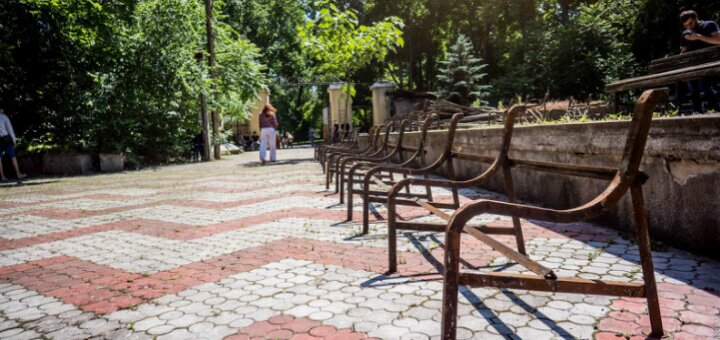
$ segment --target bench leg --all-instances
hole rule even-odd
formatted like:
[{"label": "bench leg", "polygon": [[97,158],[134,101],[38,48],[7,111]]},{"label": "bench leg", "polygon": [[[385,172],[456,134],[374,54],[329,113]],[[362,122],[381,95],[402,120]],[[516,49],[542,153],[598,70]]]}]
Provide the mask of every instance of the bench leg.
[{"label": "bench leg", "polygon": [[344,165],[341,165],[340,170],[340,175],[338,183],[339,193],[339,202],[340,204],[344,203],[344,193],[346,178],[346,174]]},{"label": "bench leg", "polygon": [[[397,236],[396,225],[396,205],[394,200],[389,199],[387,205],[387,222],[388,244],[388,254],[389,258],[388,267],[388,272],[393,273],[397,271],[397,242],[396,238]],[[366,203],[367,203],[367,198],[365,199]]]},{"label": "bench leg", "polygon": [[631,192],[635,221],[637,232],[637,240],[641,262],[647,302],[651,326],[651,332],[648,336],[659,338],[664,335],[656,284],[654,273],[646,213],[642,188],[640,184],[636,184],[631,187]]},{"label": "bench leg", "polygon": [[351,168],[349,179],[348,177],[347,192],[347,221],[352,221],[353,217],[353,188],[354,182],[353,177],[354,174]]},{"label": "bench leg", "polygon": [[332,178],[332,176],[330,170],[330,160],[326,160],[325,163],[326,185],[326,189],[327,191],[330,187],[329,184]]},{"label": "bench leg", "polygon": [[[427,200],[429,201],[433,201],[431,186],[429,185],[427,185],[425,186],[426,190]],[[429,175],[424,175],[423,178],[428,179],[429,177]]]},{"label": "bench leg", "polygon": [[[504,164],[503,169],[504,184],[505,186],[506,194],[510,203],[514,203],[515,199],[514,186],[510,167]],[[514,215],[512,218],[518,252],[523,255],[527,255],[525,247],[521,224],[519,218]]]},{"label": "bench leg", "polygon": [[364,190],[362,194],[363,194],[363,219],[362,234],[365,235],[369,233],[369,193],[370,185],[369,181],[364,181],[363,186]]},{"label": "bench leg", "polygon": [[334,169],[333,177],[334,175],[335,187],[334,192],[337,193],[338,191],[339,172],[339,167],[340,159],[337,159],[333,167]]},{"label": "bench leg", "polygon": [[[447,160],[448,168],[448,178],[453,181],[457,179],[456,178],[453,159],[449,159]],[[453,204],[457,207],[459,207],[459,200],[458,189],[454,187],[452,188],[451,188],[453,200]]]},{"label": "bench leg", "polygon": [[457,311],[459,295],[460,267],[460,242],[461,232],[456,230],[463,230],[453,226],[460,225],[465,225],[466,221],[462,218],[456,215],[447,228],[445,241],[446,245],[445,254],[445,262],[443,288],[442,321],[441,330],[441,339],[446,340],[456,340],[457,316]]}]

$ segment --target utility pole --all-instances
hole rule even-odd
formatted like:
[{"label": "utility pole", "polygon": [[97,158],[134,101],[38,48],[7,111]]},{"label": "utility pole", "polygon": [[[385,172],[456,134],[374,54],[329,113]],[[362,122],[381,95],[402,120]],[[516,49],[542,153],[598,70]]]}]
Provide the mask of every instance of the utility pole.
[{"label": "utility pole", "polygon": [[[199,95],[200,105],[200,112],[202,128],[202,134],[203,148],[201,152],[202,161],[205,162],[210,161],[210,148],[209,127],[209,123],[205,93],[202,90]],[[195,58],[198,64],[202,64],[203,54],[203,52],[196,53]]]},{"label": "utility pole", "polygon": [[[214,37],[212,25],[213,0],[205,0],[206,24],[208,59],[208,63],[210,70],[210,75],[211,81],[215,80],[215,54]],[[219,128],[220,130],[218,112],[215,110],[211,110],[212,129],[213,141],[213,153],[215,159],[221,159],[221,154],[220,145],[217,143],[219,139]],[[213,82],[211,86],[211,90],[213,98],[216,102],[218,96],[215,92],[215,86]]]}]

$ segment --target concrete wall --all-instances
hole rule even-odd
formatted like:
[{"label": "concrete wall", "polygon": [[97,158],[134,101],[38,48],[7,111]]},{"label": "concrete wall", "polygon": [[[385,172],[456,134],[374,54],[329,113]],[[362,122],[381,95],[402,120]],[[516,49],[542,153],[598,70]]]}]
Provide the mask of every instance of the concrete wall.
[{"label": "concrete wall", "polygon": [[[717,247],[720,243],[720,115],[654,119],[641,169],[651,177],[644,187],[652,238],[682,248],[720,258]],[[593,165],[616,166],[621,156],[628,122],[582,123],[516,127],[511,149],[511,157],[533,160]],[[513,175],[518,199],[553,208],[567,208],[592,199],[605,188],[607,183],[601,180],[567,177],[514,168]],[[500,128],[482,129],[459,130],[456,137],[455,149],[468,153],[494,156],[502,134]],[[618,207],[595,222],[624,231],[632,231],[632,208],[628,193]],[[473,177],[485,169],[488,165],[456,160],[458,174],[462,179]],[[431,149],[428,160],[436,159],[443,147],[446,139],[444,131],[431,131],[428,136]],[[500,175],[485,187],[496,192],[503,192]],[[406,133],[408,144],[418,143],[419,133]]]}]

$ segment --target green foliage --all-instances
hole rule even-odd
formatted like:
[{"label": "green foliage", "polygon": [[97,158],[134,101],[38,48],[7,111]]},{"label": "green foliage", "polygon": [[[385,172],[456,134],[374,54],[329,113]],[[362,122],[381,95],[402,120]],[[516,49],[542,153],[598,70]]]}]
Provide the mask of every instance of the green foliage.
[{"label": "green foliage", "polygon": [[[270,82],[279,83],[291,82],[296,79],[308,78],[310,74],[310,64],[303,54],[296,28],[308,22],[306,15],[313,10],[304,1],[290,0],[278,0],[267,2],[261,2],[254,0],[226,0],[221,7],[226,18],[226,22],[260,48],[262,62],[267,65]],[[321,122],[322,88],[310,86],[276,86],[270,85],[271,102],[278,110],[278,118],[281,128],[290,130],[297,139],[306,137],[309,126],[318,127]]]},{"label": "green foliage", "polygon": [[450,48],[445,61],[441,61],[438,78],[438,90],[437,92],[440,97],[462,105],[469,105],[475,102],[479,105],[483,105],[488,103],[484,100],[487,96],[487,90],[490,86],[481,84],[483,79],[487,74],[482,71],[487,65],[482,63],[482,59],[474,55],[474,50],[472,44],[465,35],[461,34]]},{"label": "green foliage", "polygon": [[308,22],[305,26],[298,26],[298,35],[302,40],[302,45],[306,54],[316,61],[315,74],[344,78],[351,75],[374,60],[382,60],[398,46],[403,46],[402,31],[402,21],[396,17],[389,17],[371,26],[360,25],[356,13],[351,10],[340,11],[335,5],[328,2],[319,2],[321,8],[316,19]]},{"label": "green foliage", "polygon": [[[320,1],[315,4],[319,7],[316,18],[297,28],[304,52],[308,56],[314,61],[313,74],[334,77],[341,79],[351,79],[355,72],[375,61],[382,61],[388,54],[404,44],[401,29],[403,25],[402,20],[396,17],[388,17],[370,26],[359,24],[357,13],[352,10],[341,10],[336,6],[328,1]],[[350,86],[344,91],[353,95],[355,90]]]},{"label": "green foliage", "polygon": [[[208,93],[211,108],[230,116],[245,115],[247,102],[254,99],[255,92],[265,84],[264,67],[258,62],[259,50],[223,21],[225,17],[217,16],[214,24],[218,54],[215,81],[210,81],[207,63],[198,63],[195,56],[205,51],[205,16],[203,2],[179,0],[111,0],[103,1],[81,0],[11,0],[0,3],[0,90],[11,111],[20,112],[14,120],[25,142],[79,151],[112,152],[126,152],[133,158],[163,160],[186,153],[191,137],[199,131],[199,93]],[[218,91],[217,100],[213,100],[212,91]]]}]

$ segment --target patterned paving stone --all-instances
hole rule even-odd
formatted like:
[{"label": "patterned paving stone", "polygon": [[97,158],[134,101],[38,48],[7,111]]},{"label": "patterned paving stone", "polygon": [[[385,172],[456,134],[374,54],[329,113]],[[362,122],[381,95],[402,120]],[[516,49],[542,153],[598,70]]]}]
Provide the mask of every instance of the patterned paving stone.
[{"label": "patterned paving stone", "polygon": [[[258,167],[255,153],[229,157],[219,162],[173,166],[154,170],[99,176],[70,178],[29,186],[12,187],[0,193],[0,338],[113,339],[247,339],[260,338],[283,339],[431,339],[439,337],[442,284],[437,281],[442,267],[444,234],[408,231],[399,237],[400,272],[385,276],[387,239],[383,204],[372,204],[371,234],[359,235],[360,199],[354,200],[355,220],[345,222],[345,206],[337,204],[337,195],[324,190],[323,175],[308,149],[282,150],[281,158],[296,158],[295,163]],[[644,299],[475,288],[462,288],[459,308],[458,339],[640,338],[649,325]],[[529,255],[562,275],[629,281],[641,280],[637,247],[616,232],[586,223],[558,224],[523,221]],[[671,249],[653,253],[664,326],[675,339],[720,338],[720,262]],[[462,255],[466,266],[484,271],[528,272],[471,238],[463,238]],[[470,222],[498,227],[512,227],[509,218],[487,215]],[[404,218],[440,222],[421,209],[401,207]],[[498,198],[498,194],[477,190],[461,190],[462,202],[477,198]],[[449,199],[449,192],[441,190],[433,193],[439,200]],[[500,237],[501,242],[514,246],[512,237]]]}]

